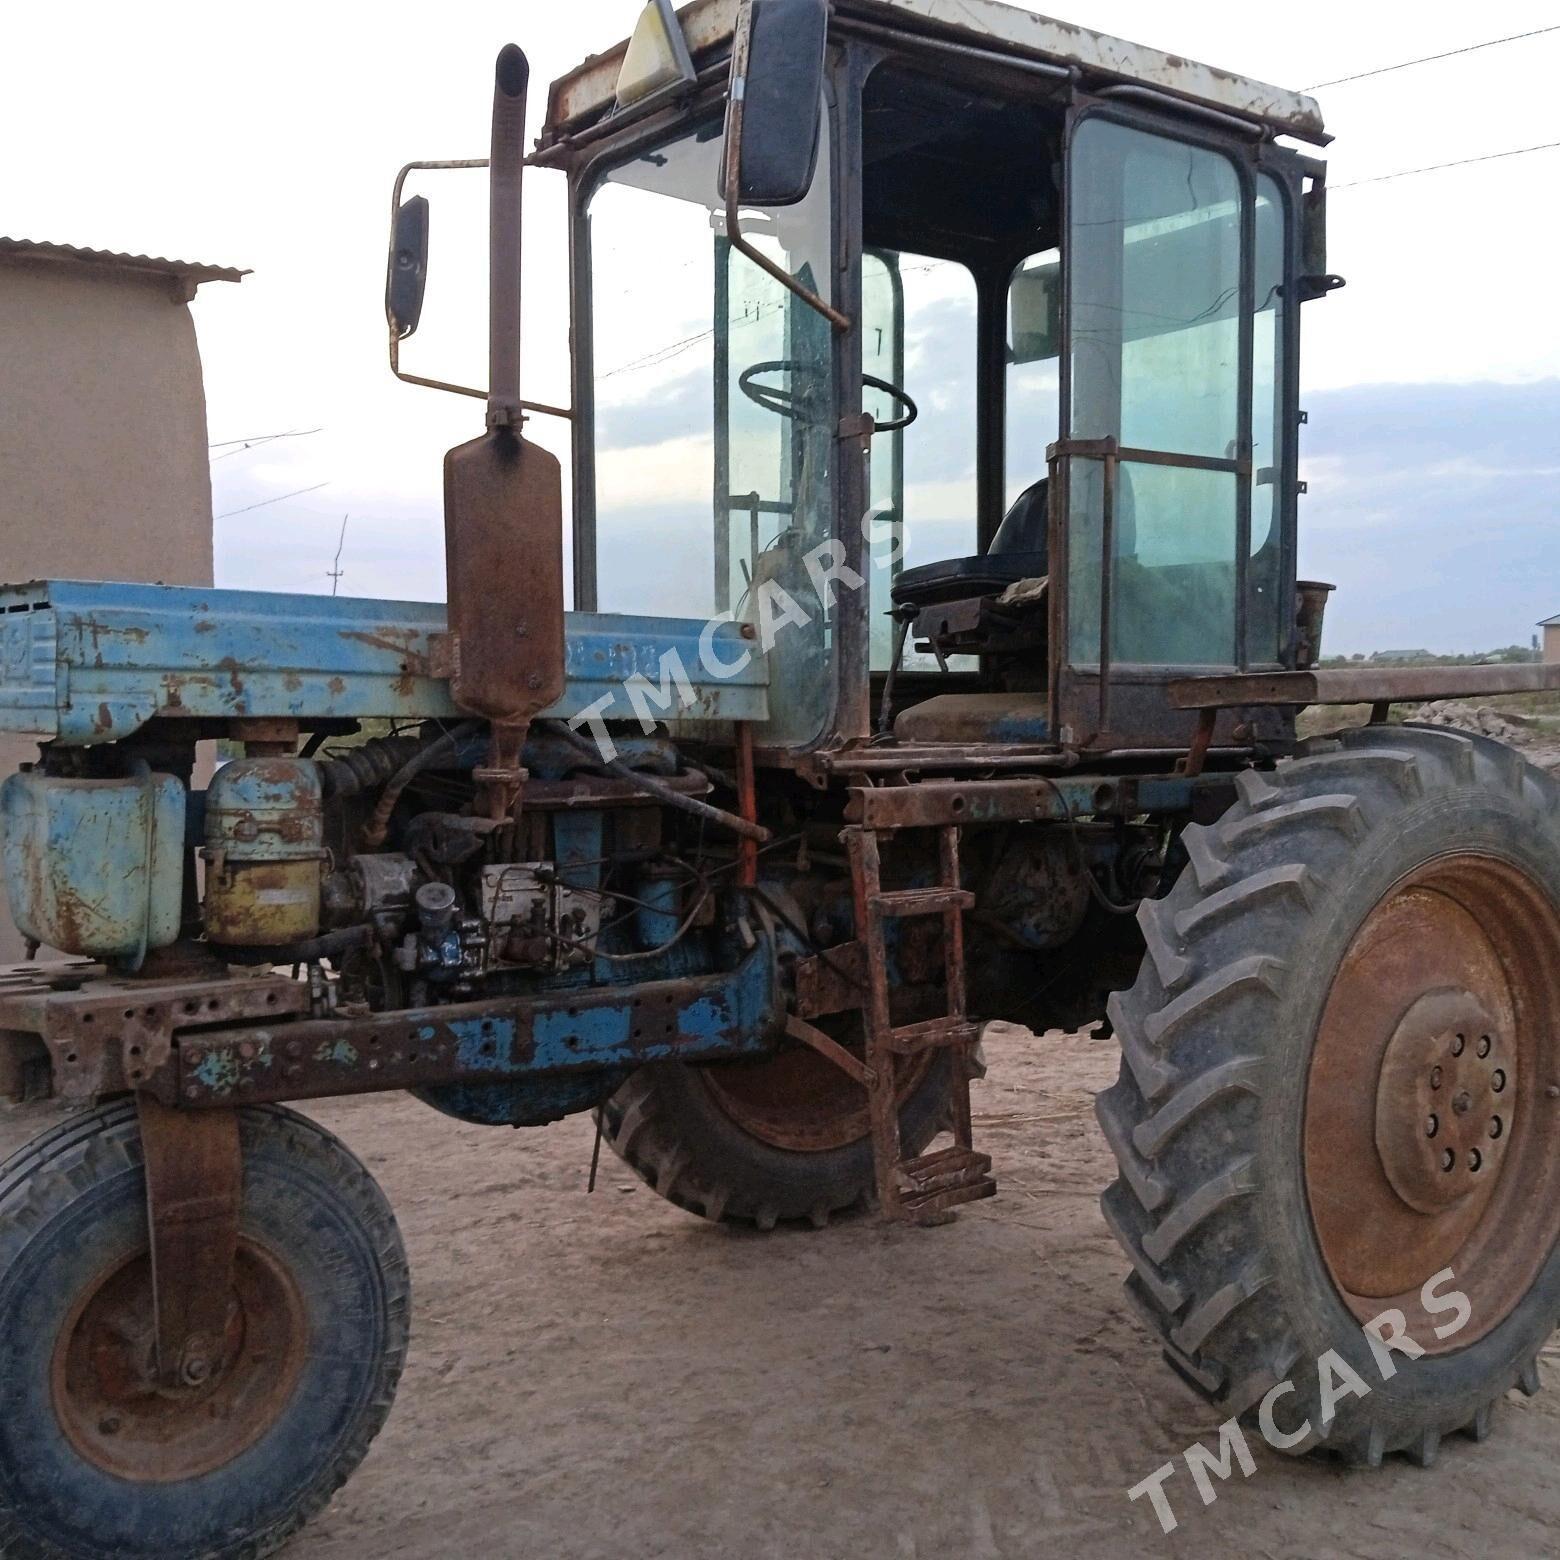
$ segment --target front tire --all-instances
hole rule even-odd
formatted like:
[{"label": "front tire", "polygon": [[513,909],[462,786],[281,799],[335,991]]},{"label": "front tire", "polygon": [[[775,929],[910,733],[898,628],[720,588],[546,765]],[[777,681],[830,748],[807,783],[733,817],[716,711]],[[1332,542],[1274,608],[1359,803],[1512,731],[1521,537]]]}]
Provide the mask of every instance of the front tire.
[{"label": "front tire", "polygon": [[[1265,1432],[1284,1451],[1330,1448],[1371,1466],[1395,1451],[1427,1463],[1450,1432],[1482,1437],[1507,1389],[1538,1390],[1537,1354],[1560,1318],[1560,1099],[1560,1046],[1552,1037],[1560,993],[1560,786],[1499,743],[1446,731],[1370,728],[1317,742],[1270,774],[1242,773],[1237,803],[1213,826],[1186,830],[1190,865],[1166,899],[1146,905],[1140,918],[1148,950],[1137,984],[1110,1003],[1124,1058],[1119,1081],[1097,1099],[1097,1115],[1121,1172],[1102,1200],[1106,1218],[1134,1264],[1127,1290],[1180,1376],[1228,1415],[1247,1416],[1284,1381],[1295,1390],[1269,1402]],[[1398,1312],[1424,1355],[1386,1376],[1361,1328],[1387,1311]],[[1323,1406],[1322,1358],[1334,1350],[1370,1389]],[[1467,1322],[1443,1336],[1456,1314],[1442,1302],[1455,1289],[1470,1303]]]},{"label": "front tire", "polygon": [[181,1560],[248,1560],[269,1553],[323,1506],[356,1467],[389,1412],[407,1345],[408,1285],[404,1253],[391,1211],[367,1172],[340,1142],[307,1119],[280,1108],[242,1109],[243,1201],[227,1347],[219,1369],[197,1388],[162,1390],[152,1371],[150,1268],[140,1124],[133,1102],[121,1101],[71,1119],[24,1148],[0,1169],[0,1554],[8,1560]]}]

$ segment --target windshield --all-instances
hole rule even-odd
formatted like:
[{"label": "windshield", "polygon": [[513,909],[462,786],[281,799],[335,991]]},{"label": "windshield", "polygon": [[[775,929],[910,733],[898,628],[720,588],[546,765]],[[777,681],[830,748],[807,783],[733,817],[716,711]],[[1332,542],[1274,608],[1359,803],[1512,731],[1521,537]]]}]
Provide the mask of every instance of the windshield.
[{"label": "windshield", "polygon": [[[770,742],[802,743],[816,736],[831,710],[830,629],[805,559],[832,534],[833,385],[831,328],[825,320],[729,245],[720,191],[723,135],[715,120],[615,167],[595,186],[587,209],[594,397],[594,514],[579,517],[596,528],[597,602],[601,610],[703,619],[726,613],[751,623],[770,664]],[[825,297],[831,292],[828,145],[823,145],[813,191],[796,207],[742,213],[744,236]]]}]

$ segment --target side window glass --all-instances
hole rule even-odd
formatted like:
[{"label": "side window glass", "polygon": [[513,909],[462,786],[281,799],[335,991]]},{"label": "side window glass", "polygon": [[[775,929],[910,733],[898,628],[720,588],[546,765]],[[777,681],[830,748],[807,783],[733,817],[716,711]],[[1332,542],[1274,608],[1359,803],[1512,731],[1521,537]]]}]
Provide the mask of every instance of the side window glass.
[{"label": "side window glass", "polygon": [[[1223,155],[1098,119],[1081,125],[1074,144],[1072,217],[1072,438],[1115,438],[1124,446],[1171,456],[1171,460],[1121,462],[1107,537],[1103,461],[1072,461],[1069,659],[1080,666],[1100,662],[1106,551],[1110,560],[1109,649],[1113,663],[1201,666],[1234,665],[1239,391],[1242,196],[1235,166]],[[1188,464],[1173,457],[1192,457],[1213,465]]]}]

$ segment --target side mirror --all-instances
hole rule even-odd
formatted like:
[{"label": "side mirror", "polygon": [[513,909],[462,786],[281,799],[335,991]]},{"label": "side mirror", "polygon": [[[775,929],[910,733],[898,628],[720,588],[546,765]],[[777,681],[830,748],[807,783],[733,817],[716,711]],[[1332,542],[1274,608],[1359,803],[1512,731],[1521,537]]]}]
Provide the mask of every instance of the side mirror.
[{"label": "side mirror", "polygon": [[1317,164],[1313,173],[1311,187],[1303,194],[1301,206],[1301,263],[1298,281],[1300,300],[1306,302],[1317,300],[1346,285],[1346,279],[1327,270],[1327,187],[1324,166]]},{"label": "side mirror", "polygon": [[1010,285],[1010,363],[1020,365],[1056,359],[1060,353],[1061,329],[1060,261],[1051,261],[1015,272]]},{"label": "side mirror", "polygon": [[751,0],[741,19],[734,44],[731,89],[728,102],[726,144],[728,158],[735,158],[738,201],[753,206],[782,206],[800,203],[812,186],[821,138],[822,104],[829,0]]},{"label": "side mirror", "polygon": [[400,204],[397,209],[387,265],[386,314],[393,339],[399,340],[411,336],[418,327],[426,289],[429,233],[429,201],[419,194]]}]

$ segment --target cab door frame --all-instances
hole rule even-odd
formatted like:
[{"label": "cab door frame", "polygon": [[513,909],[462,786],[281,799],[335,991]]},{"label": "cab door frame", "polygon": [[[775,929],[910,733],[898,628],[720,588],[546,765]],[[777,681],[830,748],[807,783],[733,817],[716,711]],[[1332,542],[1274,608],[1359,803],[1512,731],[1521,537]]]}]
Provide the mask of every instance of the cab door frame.
[{"label": "cab door frame", "polygon": [[[1252,669],[1248,631],[1248,574],[1252,520],[1252,425],[1257,177],[1270,173],[1283,197],[1283,385],[1278,423],[1281,452],[1277,465],[1281,600],[1293,600],[1295,573],[1296,443],[1299,343],[1299,158],[1261,139],[1261,131],[1222,115],[1199,119],[1080,93],[1069,109],[1064,136],[1062,277],[1063,329],[1060,373],[1062,436],[1050,449],[1050,654],[1051,728],[1061,745],[1078,751],[1185,750],[1191,743],[1198,716],[1170,708],[1163,686],[1175,678],[1217,671]],[[1073,438],[1075,263],[1073,240],[1077,135],[1082,124],[1102,118],[1118,125],[1220,154],[1235,168],[1241,202],[1236,452],[1229,458],[1124,447],[1117,438]],[[1114,532],[1122,462],[1230,472],[1236,484],[1234,618],[1228,666],[1121,663],[1111,656],[1111,603],[1114,574]],[[1070,654],[1071,496],[1078,462],[1097,462],[1102,468],[1100,649],[1097,662],[1075,662]],[[1282,712],[1270,710],[1224,714],[1213,741],[1227,744],[1240,724],[1250,728],[1244,740],[1282,740],[1287,722]],[[1292,623],[1289,619],[1280,666],[1292,666],[1295,647]]]}]

